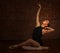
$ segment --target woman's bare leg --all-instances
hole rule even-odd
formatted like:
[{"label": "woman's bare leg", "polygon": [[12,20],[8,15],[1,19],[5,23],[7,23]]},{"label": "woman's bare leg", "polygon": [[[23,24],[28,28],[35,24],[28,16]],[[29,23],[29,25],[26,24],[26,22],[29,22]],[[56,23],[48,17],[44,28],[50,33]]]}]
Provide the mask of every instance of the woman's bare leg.
[{"label": "woman's bare leg", "polygon": [[37,46],[35,47],[40,46],[40,44],[32,39],[28,39],[28,40],[19,44],[18,45],[18,46],[22,46],[27,45],[35,46]]},{"label": "woman's bare leg", "polygon": [[40,44],[32,39],[29,39],[21,43],[10,46],[9,48],[13,49],[20,46],[26,46],[24,45],[29,46],[31,46],[29,45],[36,47],[40,46]]}]

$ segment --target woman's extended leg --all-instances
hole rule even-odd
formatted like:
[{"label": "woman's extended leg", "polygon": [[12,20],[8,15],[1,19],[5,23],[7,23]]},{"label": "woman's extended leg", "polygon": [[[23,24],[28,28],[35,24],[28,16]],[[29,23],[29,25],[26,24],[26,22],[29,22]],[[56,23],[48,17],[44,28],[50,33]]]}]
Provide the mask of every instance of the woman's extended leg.
[{"label": "woman's extended leg", "polygon": [[41,45],[40,44],[32,39],[29,39],[24,42],[18,44],[18,46],[30,45],[33,46],[37,47]]},{"label": "woman's extended leg", "polygon": [[40,44],[32,39],[29,39],[21,43],[14,45],[10,46],[9,48],[13,49],[20,46],[26,46],[24,45],[28,46],[30,46],[28,45],[36,47],[40,46]]}]

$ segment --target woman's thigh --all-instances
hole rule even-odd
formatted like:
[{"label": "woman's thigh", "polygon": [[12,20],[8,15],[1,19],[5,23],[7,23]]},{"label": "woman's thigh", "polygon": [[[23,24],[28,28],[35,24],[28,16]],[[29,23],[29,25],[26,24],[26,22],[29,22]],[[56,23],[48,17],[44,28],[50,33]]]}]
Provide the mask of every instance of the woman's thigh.
[{"label": "woman's thigh", "polygon": [[32,39],[28,39],[27,42],[28,44],[26,45],[38,46],[40,46],[40,44],[36,41]]}]

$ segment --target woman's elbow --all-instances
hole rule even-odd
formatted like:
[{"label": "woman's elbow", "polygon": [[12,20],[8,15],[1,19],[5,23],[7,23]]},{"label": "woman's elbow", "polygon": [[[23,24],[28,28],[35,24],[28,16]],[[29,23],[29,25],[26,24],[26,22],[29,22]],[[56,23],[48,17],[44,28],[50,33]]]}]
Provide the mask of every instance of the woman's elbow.
[{"label": "woman's elbow", "polygon": [[53,31],[55,31],[55,29],[50,30]]}]

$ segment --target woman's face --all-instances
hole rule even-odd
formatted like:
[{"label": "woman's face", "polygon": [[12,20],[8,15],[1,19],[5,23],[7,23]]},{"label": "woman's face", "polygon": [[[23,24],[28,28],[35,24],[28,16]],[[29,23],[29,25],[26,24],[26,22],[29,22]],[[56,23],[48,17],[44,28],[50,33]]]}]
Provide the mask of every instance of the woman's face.
[{"label": "woman's face", "polygon": [[49,22],[49,20],[44,20],[42,23],[42,24],[44,27],[48,26]]}]

